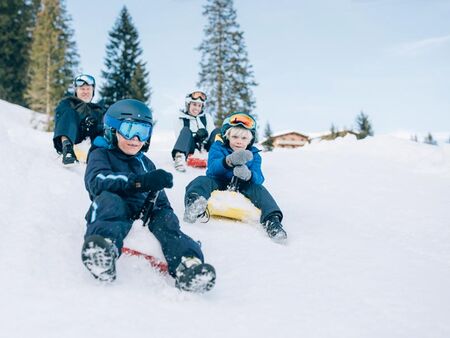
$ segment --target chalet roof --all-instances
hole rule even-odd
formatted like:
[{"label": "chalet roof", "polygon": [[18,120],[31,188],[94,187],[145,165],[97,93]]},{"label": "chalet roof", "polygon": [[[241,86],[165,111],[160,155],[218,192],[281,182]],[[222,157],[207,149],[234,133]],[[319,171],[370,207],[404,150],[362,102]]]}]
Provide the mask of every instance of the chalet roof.
[{"label": "chalet roof", "polygon": [[272,137],[279,137],[290,134],[295,134],[308,138],[308,136],[304,134],[300,133],[296,131],[291,130],[289,131],[285,131],[272,134]]},{"label": "chalet roof", "polygon": [[[290,134],[296,134],[298,135],[309,139],[309,136],[306,135],[293,130],[289,130],[287,131],[286,131],[275,133],[272,134],[272,138],[275,138]],[[260,144],[264,143],[267,139],[268,138],[264,138],[260,140],[259,139],[259,144]]]}]

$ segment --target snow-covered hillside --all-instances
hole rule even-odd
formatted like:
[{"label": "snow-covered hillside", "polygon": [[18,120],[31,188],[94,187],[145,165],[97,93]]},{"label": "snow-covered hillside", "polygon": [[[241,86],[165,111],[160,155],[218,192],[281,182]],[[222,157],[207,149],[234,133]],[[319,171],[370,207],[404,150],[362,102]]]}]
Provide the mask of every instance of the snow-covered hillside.
[{"label": "snow-covered hillside", "polygon": [[[0,337],[65,337],[130,337],[198,338],[265,337],[364,337],[447,338],[450,334],[450,145],[430,146],[388,136],[378,136],[357,142],[350,138],[314,144],[295,150],[280,150],[262,154],[267,186],[285,213],[284,224],[290,240],[285,246],[272,243],[258,225],[213,220],[205,224],[183,225],[183,231],[201,242],[207,261],[217,268],[217,285],[211,292],[203,295],[190,294],[176,290],[172,279],[151,269],[145,260],[122,256],[118,262],[118,280],[112,285],[101,285],[92,278],[81,263],[80,252],[85,227],[84,216],[90,202],[84,187],[82,165],[71,169],[63,168],[52,146],[51,134],[34,130],[28,125],[32,114],[27,110],[0,100],[0,124],[3,135],[0,139],[1,234],[0,257]],[[193,168],[184,174],[174,172],[170,156],[174,133],[155,129],[149,156],[161,167],[174,173],[175,186],[168,193],[176,213],[182,216],[184,189],[187,183],[204,171]],[[129,245],[162,258],[160,249],[150,233],[136,224],[128,241]]]}]

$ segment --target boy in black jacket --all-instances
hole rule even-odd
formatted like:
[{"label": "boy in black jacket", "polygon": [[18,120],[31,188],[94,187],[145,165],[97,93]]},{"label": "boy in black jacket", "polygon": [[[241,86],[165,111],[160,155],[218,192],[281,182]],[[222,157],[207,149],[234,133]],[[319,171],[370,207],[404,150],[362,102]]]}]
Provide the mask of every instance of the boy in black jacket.
[{"label": "boy in black jacket", "polygon": [[145,156],[144,152],[148,150],[153,125],[152,112],[144,103],[131,99],[117,101],[108,109],[104,117],[105,136],[96,138],[93,147],[89,153],[85,177],[85,182],[92,204],[86,216],[87,228],[82,253],[82,260],[89,271],[98,279],[104,281],[113,281],[116,276],[115,261],[120,255],[124,239],[130,230],[134,220],[139,218],[142,207],[149,194],[157,196],[150,214],[149,229],[159,241],[168,265],[168,271],[175,279],[177,288],[189,291],[202,292],[211,289],[215,282],[215,270],[211,265],[205,264],[199,244],[181,231],[178,219],[173,210],[163,189],[173,187],[173,178],[171,174],[161,169],[156,169],[152,161]]}]

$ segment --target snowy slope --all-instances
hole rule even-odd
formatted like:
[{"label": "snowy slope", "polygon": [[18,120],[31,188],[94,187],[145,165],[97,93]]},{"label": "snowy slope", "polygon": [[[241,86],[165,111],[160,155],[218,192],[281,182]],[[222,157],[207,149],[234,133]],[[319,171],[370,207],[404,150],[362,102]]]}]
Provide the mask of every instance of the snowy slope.
[{"label": "snowy slope", "polygon": [[[0,139],[1,234],[0,257],[0,337],[131,337],[261,337],[450,337],[450,148],[448,144],[435,147],[387,136],[380,136],[360,141],[349,138],[315,144],[296,150],[280,150],[262,155],[267,187],[277,199],[285,214],[284,224],[290,238],[286,247],[272,243],[257,225],[214,220],[205,224],[183,225],[184,232],[201,241],[207,261],[215,266],[218,274],[216,288],[208,294],[195,295],[177,291],[170,277],[160,275],[142,260],[132,257],[121,257],[118,263],[118,279],[113,285],[103,286],[91,278],[79,260],[85,224],[83,217],[89,205],[88,195],[84,189],[83,165],[72,169],[63,168],[52,147],[51,134],[34,130],[28,125],[32,114],[27,110],[0,100],[0,125],[3,135]],[[159,166],[173,173],[176,186],[167,192],[177,214],[182,215],[184,186],[203,171],[193,168],[185,174],[175,173],[172,168],[170,152],[174,133],[155,130],[150,156]],[[160,249],[150,233],[136,224],[127,244],[161,257]]]}]

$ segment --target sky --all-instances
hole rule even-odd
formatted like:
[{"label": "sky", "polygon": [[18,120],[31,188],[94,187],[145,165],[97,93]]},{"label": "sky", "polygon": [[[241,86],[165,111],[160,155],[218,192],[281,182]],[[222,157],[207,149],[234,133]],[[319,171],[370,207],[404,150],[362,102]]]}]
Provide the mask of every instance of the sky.
[{"label": "sky", "polygon": [[[39,131],[30,126],[31,111],[0,100],[0,127],[3,133],[0,143],[2,162],[0,169],[0,204],[2,244],[0,248],[0,300],[0,337],[79,338],[83,337],[134,338],[162,337],[167,338],[274,338],[361,338],[450,338],[450,229],[448,221],[450,217],[450,143],[432,146],[386,135],[378,135],[358,141],[354,137],[313,143],[299,149],[283,149],[262,153],[265,185],[284,213],[283,224],[288,234],[287,245],[276,244],[270,240],[258,222],[240,222],[212,219],[207,223],[181,224],[182,231],[201,242],[205,260],[216,268],[217,275],[216,286],[204,295],[189,294],[176,289],[172,278],[151,268],[145,260],[123,254],[117,262],[117,280],[109,286],[96,282],[81,263],[80,251],[86,227],[84,216],[91,203],[83,181],[84,163],[72,168],[64,168],[52,145],[52,133]],[[165,190],[175,212],[180,217],[185,209],[183,199],[186,185],[197,176],[204,174],[204,169],[189,168],[184,174],[175,171],[170,152],[174,139],[172,132],[155,129],[148,155],[158,167],[174,173],[174,188]],[[137,220],[124,242],[127,247],[164,259],[155,237]]]},{"label": "sky", "polygon": [[[253,67],[257,86],[254,90],[261,131],[269,122],[274,132],[293,130],[303,133],[327,131],[333,123],[339,129],[355,126],[355,118],[362,111],[370,117],[375,133],[403,132],[407,133],[450,132],[450,20],[450,0],[330,0],[300,1],[234,0],[234,7],[237,12],[237,21],[244,34],[249,60]],[[196,50],[204,37],[203,31],[207,19],[201,15],[206,0],[123,1],[115,0],[105,1],[67,0],[67,10],[70,15],[81,60],[81,70],[95,76],[100,84],[108,36],[123,6],[127,6],[139,34],[143,53],[143,60],[147,62],[152,90],[151,105],[161,128],[172,129],[174,116],[184,104],[184,95],[197,88],[200,52]]]}]

